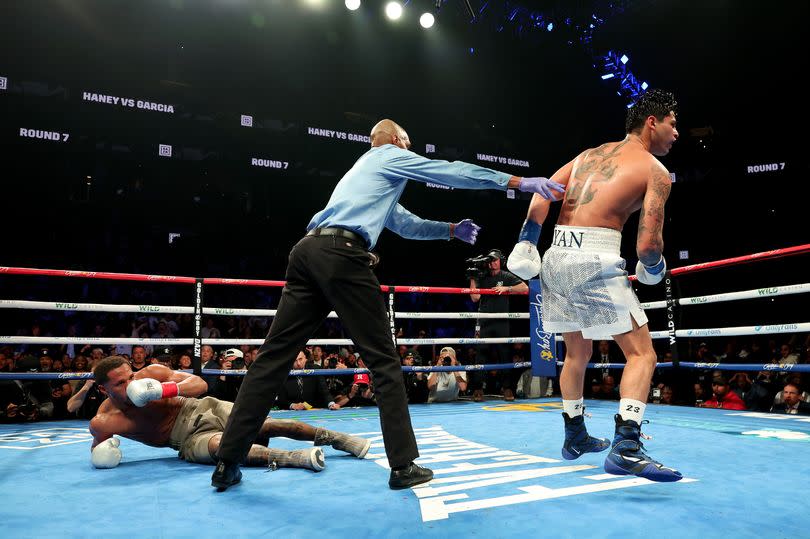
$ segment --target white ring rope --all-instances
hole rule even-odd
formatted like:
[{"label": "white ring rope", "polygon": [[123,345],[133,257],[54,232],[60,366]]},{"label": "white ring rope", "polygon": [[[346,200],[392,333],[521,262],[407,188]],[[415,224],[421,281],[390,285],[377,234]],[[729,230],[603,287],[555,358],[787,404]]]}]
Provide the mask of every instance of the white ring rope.
[{"label": "white ring rope", "polygon": [[[109,312],[131,312],[145,314],[190,314],[194,312],[193,307],[175,306],[133,305],[13,300],[0,300],[0,308]],[[0,343],[31,344],[100,344],[183,345],[194,345],[194,339],[67,337],[56,337],[0,336]],[[679,329],[674,332],[676,337],[710,337],[789,333],[810,331],[810,322],[697,329]],[[763,297],[772,297],[810,292],[810,283],[799,284],[701,296],[681,298],[677,300],[680,305],[715,303]],[[488,313],[466,312],[447,313],[433,312],[399,312],[394,315],[402,319],[529,319],[529,313]],[[455,344],[499,344],[530,343],[530,337],[512,337],[508,338],[471,338],[397,339],[397,344],[412,345]],[[277,311],[273,309],[248,309],[205,307],[202,313],[216,315],[275,316]],[[201,344],[216,345],[262,345],[265,339],[203,339]],[[309,345],[349,345],[354,343],[349,339],[310,339]],[[641,304],[644,309],[654,309],[666,307],[665,300]],[[671,336],[669,331],[652,331],[650,336],[654,339],[665,339]],[[333,310],[327,317],[338,318]]]},{"label": "white ring rope", "polygon": [[[810,292],[810,283],[799,284],[776,287],[772,287],[741,291],[701,296],[677,298],[678,305],[687,305],[715,303],[748,299],[753,299],[763,297],[772,297]],[[655,301],[657,302],[641,303],[643,309],[657,309],[666,307],[666,301]]]},{"label": "white ring rope", "polygon": [[[22,300],[0,300],[0,308],[36,309],[43,310],[110,312],[132,312],[146,314],[193,314],[193,307],[185,306],[169,306],[54,302]],[[678,305],[704,304],[797,294],[810,292],[810,282],[776,287],[770,287],[702,296],[677,298]],[[462,312],[449,313],[431,312],[396,312],[395,317],[405,319],[529,319],[529,313],[484,313]],[[276,316],[277,309],[253,309],[210,307],[203,307],[203,314],[227,316]],[[666,301],[641,303],[643,310],[666,308]],[[337,318],[337,314],[333,311],[329,313],[328,318]]]},{"label": "white ring rope", "polygon": [[[805,332],[810,331],[810,322],[803,323],[794,323],[748,326],[743,326],[719,328],[693,329],[675,330],[676,337],[707,337],[730,336],[738,336],[764,334],[777,334],[784,333]],[[661,339],[666,338],[670,335],[668,331],[657,331],[650,332],[653,339]]]},{"label": "white ring rope", "polygon": [[[84,337],[62,337],[0,336],[0,343],[31,344],[101,344],[190,345],[194,343],[194,339],[126,338]],[[676,337],[708,337],[790,333],[810,331],[810,322],[716,328],[675,330]],[[397,344],[416,345],[449,344],[497,344],[530,343],[530,337],[510,337],[508,338],[407,338],[397,339]],[[202,344],[215,345],[262,345],[265,339],[202,339]],[[354,343],[349,339],[310,339],[308,345],[348,345]],[[664,339],[669,337],[669,331],[655,331],[650,333],[653,339]]]},{"label": "white ring rope", "polygon": [[[131,312],[143,314],[193,314],[193,307],[179,306],[133,305],[61,302],[52,302],[21,300],[0,300],[0,308],[8,308],[69,311],[84,312]],[[529,319],[529,313],[488,313],[466,312],[445,313],[439,312],[395,312],[395,317],[403,319]],[[277,309],[247,309],[235,308],[203,307],[203,314],[226,316],[264,316],[273,317],[277,314]],[[333,311],[329,313],[328,318],[338,318],[337,314]]]},{"label": "white ring rope", "polygon": [[58,302],[51,302],[23,300],[0,300],[0,308],[8,308],[67,311],[86,312],[131,312],[145,314],[193,314],[194,308],[190,306],[164,306],[142,305],[108,304],[86,303]]}]

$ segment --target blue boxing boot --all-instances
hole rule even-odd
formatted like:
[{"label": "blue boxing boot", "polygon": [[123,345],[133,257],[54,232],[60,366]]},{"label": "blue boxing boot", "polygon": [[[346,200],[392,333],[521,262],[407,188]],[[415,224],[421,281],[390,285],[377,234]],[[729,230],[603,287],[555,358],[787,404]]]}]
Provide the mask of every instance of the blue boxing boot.
[{"label": "blue boxing boot", "polygon": [[603,439],[591,437],[588,433],[584,423],[584,410],[583,413],[572,418],[565,412],[562,413],[565,424],[565,439],[563,447],[561,451],[563,458],[567,460],[573,460],[578,458],[585,453],[594,452],[601,452],[609,447],[610,443],[607,439]]},{"label": "blue boxing boot", "polygon": [[640,426],[637,422],[630,420],[623,420],[620,415],[616,413],[615,418],[616,428],[612,448],[605,461],[604,468],[607,473],[618,475],[633,475],[657,482],[672,482],[682,480],[682,474],[674,469],[666,467],[651,458],[645,453],[643,444],[640,440],[641,435]]}]

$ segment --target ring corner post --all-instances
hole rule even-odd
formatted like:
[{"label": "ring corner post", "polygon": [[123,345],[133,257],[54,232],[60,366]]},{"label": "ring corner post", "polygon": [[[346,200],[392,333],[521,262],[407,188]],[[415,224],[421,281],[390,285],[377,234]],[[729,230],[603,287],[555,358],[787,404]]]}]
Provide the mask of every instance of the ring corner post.
[{"label": "ring corner post", "polygon": [[195,278],[194,295],[194,309],[193,313],[194,325],[193,353],[192,362],[192,368],[195,375],[200,376],[202,371],[201,356],[202,339],[201,332],[202,328],[203,298],[203,278]]},{"label": "ring corner post", "polygon": [[530,342],[531,352],[532,376],[557,377],[557,356],[555,338],[554,334],[543,331],[542,319],[542,295],[539,279],[531,279],[529,283]]}]

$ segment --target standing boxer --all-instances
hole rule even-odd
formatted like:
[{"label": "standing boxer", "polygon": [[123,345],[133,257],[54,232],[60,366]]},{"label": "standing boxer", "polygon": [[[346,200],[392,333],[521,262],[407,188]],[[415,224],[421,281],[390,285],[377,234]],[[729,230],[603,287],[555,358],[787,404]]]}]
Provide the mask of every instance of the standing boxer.
[{"label": "standing boxer", "polygon": [[551,179],[567,186],[551,247],[541,260],[536,248],[541,226],[548,213],[550,201],[534,196],[518,240],[508,260],[509,269],[524,280],[541,273],[544,329],[549,332],[562,332],[566,346],[566,357],[560,380],[564,408],[565,438],[562,454],[565,459],[574,459],[587,452],[604,451],[609,445],[608,441],[590,437],[584,425],[582,392],[586,367],[592,352],[592,340],[612,336],[627,357],[620,389],[620,411],[615,417],[616,428],[612,448],[605,461],[605,471],[621,475],[632,474],[655,481],[678,481],[683,477],[678,471],[664,466],[647,455],[640,440],[640,428],[656,360],[646,316],[627,278],[624,259],[620,255],[621,231],[629,216],[641,209],[636,245],[639,261],[636,267],[637,278],[642,284],[653,285],[662,281],[666,268],[663,252],[664,206],[672,187],[668,171],[654,156],[665,156],[678,137],[675,114],[676,102],[672,93],[651,89],[627,113],[625,139],[586,150],[555,173]]}]

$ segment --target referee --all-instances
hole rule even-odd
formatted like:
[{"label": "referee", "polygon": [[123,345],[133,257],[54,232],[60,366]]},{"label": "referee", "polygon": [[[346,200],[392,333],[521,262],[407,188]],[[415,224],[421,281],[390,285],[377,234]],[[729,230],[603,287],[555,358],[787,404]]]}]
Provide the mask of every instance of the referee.
[{"label": "referee", "polygon": [[471,164],[427,159],[409,151],[411,143],[404,129],[391,120],[381,120],[371,131],[371,147],[339,181],[326,207],[314,216],[307,227],[308,232],[291,250],[286,275],[286,284],[269,332],[242,384],[222,437],[218,455],[219,460],[212,477],[212,486],[222,491],[242,480],[239,465],[244,459],[297,355],[331,310],[335,310],[348,334],[362,352],[373,377],[386,453],[391,469],[389,485],[392,489],[406,488],[432,480],[433,472],[414,463],[419,454],[410,419],[399,359],[389,332],[387,313],[379,283],[372,270],[377,258],[370,253],[384,227],[408,239],[430,240],[455,238],[473,244],[480,228],[468,219],[455,223],[422,220],[397,203],[409,179],[465,189],[501,189],[514,188],[551,198],[551,189],[562,191],[563,187],[545,178],[520,178]]}]

